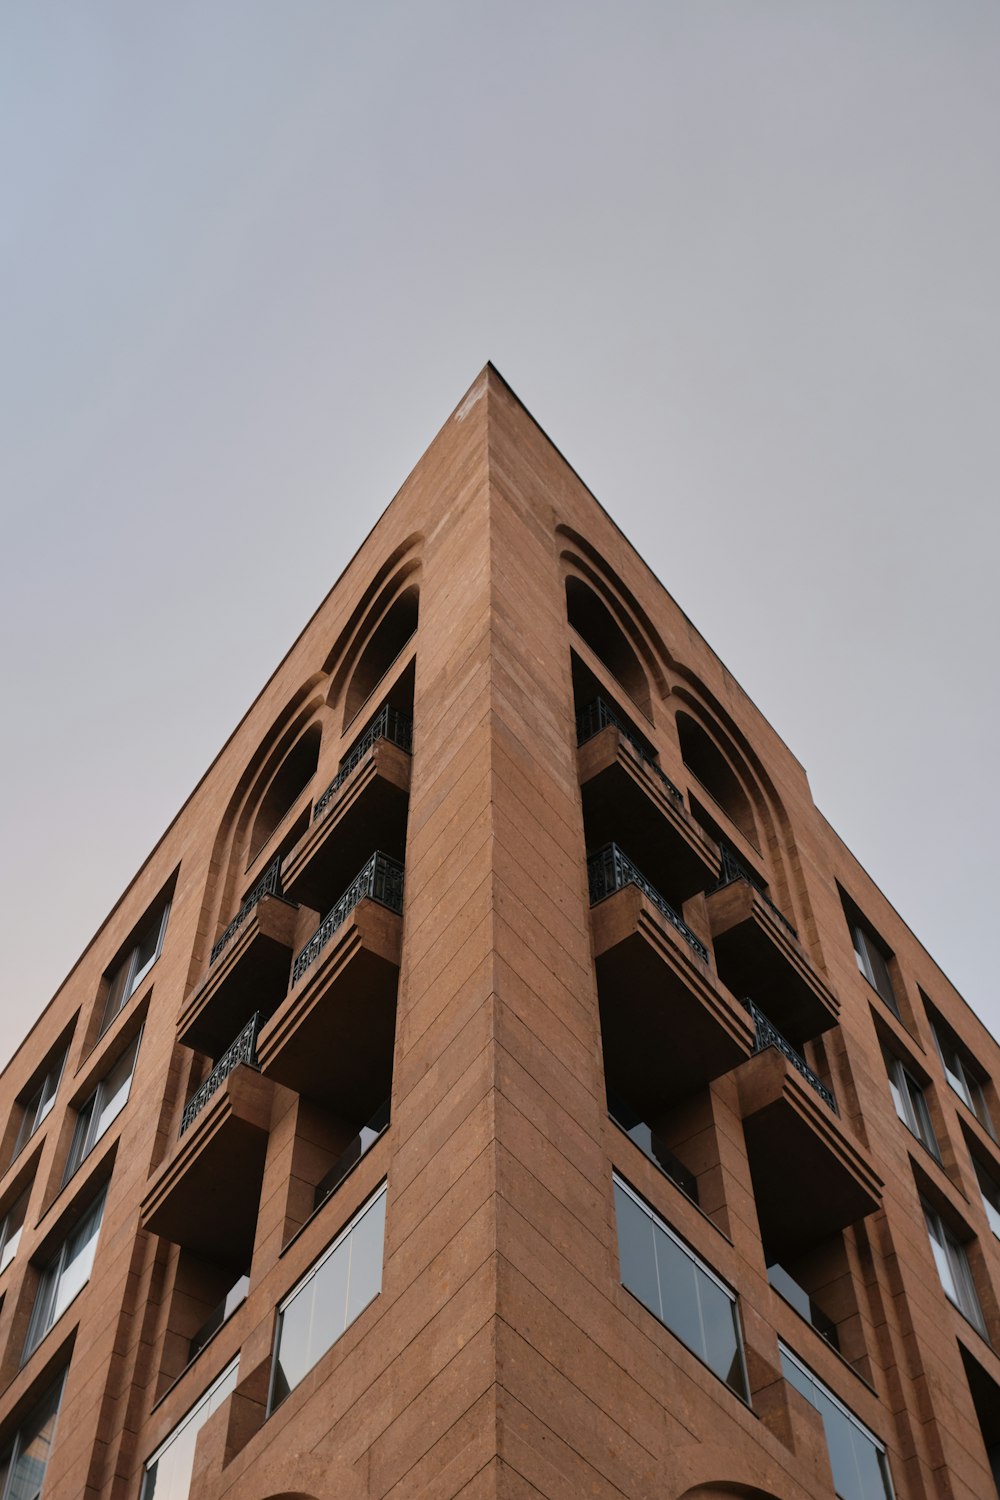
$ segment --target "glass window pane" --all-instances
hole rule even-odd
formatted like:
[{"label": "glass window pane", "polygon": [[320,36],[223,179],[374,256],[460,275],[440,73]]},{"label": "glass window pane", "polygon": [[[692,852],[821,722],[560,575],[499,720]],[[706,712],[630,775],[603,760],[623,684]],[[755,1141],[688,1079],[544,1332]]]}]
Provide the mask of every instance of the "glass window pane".
[{"label": "glass window pane", "polygon": [[0,1272],[13,1260],[19,1243],[27,1209],[29,1191],[27,1188],[10,1207],[0,1227]]},{"label": "glass window pane", "polygon": [[652,1219],[616,1181],[615,1192],[621,1278],[623,1285],[662,1321],[663,1317],[657,1272],[654,1225]]},{"label": "glass window pane", "polygon": [[704,1344],[697,1283],[698,1271],[692,1260],[669,1235],[656,1226],[656,1251],[662,1309],[662,1321],[694,1352],[704,1359]]},{"label": "glass window pane", "polygon": [[726,1383],[746,1398],[748,1394],[746,1390],[736,1323],[735,1303],[703,1273],[699,1273],[699,1293],[704,1345],[703,1357],[707,1365]]},{"label": "glass window pane", "polygon": [[347,1324],[347,1298],[352,1236],[348,1235],[319,1268],[312,1279],[313,1302],[308,1354],[310,1368],[342,1334]]},{"label": "glass window pane", "polygon": [[101,1027],[101,1034],[106,1031],[121,1009],[129,992],[128,986],[132,969],[134,950],[130,950],[111,976],[109,989],[105,1004]]},{"label": "glass window pane", "polygon": [[62,1382],[62,1376],[28,1417],[17,1435],[12,1453],[16,1452],[16,1457],[10,1465],[6,1485],[1,1489],[5,1500],[37,1500],[42,1488],[49,1456],[54,1439]]},{"label": "glass window pane", "polygon": [[350,1240],[350,1262],[346,1325],[352,1323],[381,1290],[385,1221],[385,1197],[383,1193],[371,1206],[354,1228]]},{"label": "glass window pane", "polygon": [[314,1288],[311,1280],[285,1308],[280,1315],[272,1395],[272,1407],[278,1404],[311,1368],[309,1353]]},{"label": "glass window pane", "polygon": [[53,1322],[57,1319],[86,1283],[90,1275],[100,1228],[103,1206],[103,1195],[84,1220],[67,1240],[56,1292],[52,1317]]},{"label": "glass window pane", "polygon": [[211,1386],[146,1465],[141,1500],[188,1500],[197,1439],[204,1424],[235,1388],[238,1371],[238,1361],[234,1361]]},{"label": "glass window pane", "polygon": [[139,940],[136,946],[134,967],[128,985],[127,994],[131,995],[137,989],[157,958],[160,950],[162,927],[163,929],[163,915],[159,915]]},{"label": "glass window pane", "polygon": [[871,1434],[837,1402],[819,1379],[803,1369],[779,1342],[782,1370],[786,1380],[819,1412],[822,1419],[837,1495],[843,1500],[891,1500],[892,1491],[882,1448]]},{"label": "glass window pane", "polygon": [[100,1087],[100,1095],[91,1145],[101,1138],[127,1102],[139,1043],[138,1037],[110,1071]]}]

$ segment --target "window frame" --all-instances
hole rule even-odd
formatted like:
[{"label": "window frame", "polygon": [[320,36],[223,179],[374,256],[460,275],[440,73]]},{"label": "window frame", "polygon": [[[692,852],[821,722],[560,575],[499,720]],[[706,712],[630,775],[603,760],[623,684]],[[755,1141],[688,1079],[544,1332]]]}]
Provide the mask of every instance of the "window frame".
[{"label": "window frame", "polygon": [[[86,1288],[91,1276],[102,1224],[107,1194],[106,1182],[74,1225],[63,1235],[58,1247],[41,1270],[33,1302],[20,1363],[24,1366],[75,1299]],[[70,1297],[60,1304],[60,1289],[68,1268],[82,1257],[87,1260],[86,1273]],[[71,1256],[68,1249],[77,1242],[80,1249]]]},{"label": "window frame", "polygon": [[894,955],[857,911],[846,914],[858,970],[896,1017],[901,1020],[899,1001],[889,966]]},{"label": "window frame", "polygon": [[[108,981],[108,987],[104,995],[98,1040],[106,1034],[151,971],[162,951],[172,904],[172,899],[167,897],[158,916],[149,916],[140,924],[137,935],[128,945],[121,958],[105,976]],[[139,956],[155,923],[157,928],[152,955],[139,967]],[[123,975],[120,992],[111,1010],[119,979]]]},{"label": "window frame", "polygon": [[240,1361],[238,1353],[192,1405],[144,1463],[142,1481],[139,1500],[155,1500],[155,1476],[153,1489],[149,1488],[149,1476],[151,1467],[157,1465],[181,1435],[230,1378],[232,1383],[222,1394],[215,1406],[205,1414],[196,1431],[195,1442],[199,1431],[236,1387]]},{"label": "window frame", "polygon": [[[28,1092],[27,1087],[18,1097],[16,1102],[23,1111],[11,1155],[11,1163],[16,1159],[44,1122],[53,1109],[62,1079],[69,1050],[68,1040],[52,1050],[36,1077],[41,1081]],[[58,1062],[53,1061],[58,1054]]]},{"label": "window frame", "polygon": [[[988,1223],[994,1236],[1000,1240],[1000,1183],[991,1171],[975,1152],[971,1153],[974,1170]],[[996,1194],[996,1202],[989,1198],[983,1184],[984,1177]]]},{"label": "window frame", "polygon": [[[926,1095],[926,1089],[910,1071],[902,1059],[896,1054],[883,1047],[883,1057],[887,1072],[891,1095],[897,1116],[910,1132],[937,1162],[941,1161],[940,1147],[937,1138]],[[926,1133],[921,1127],[921,1122],[926,1128]]]},{"label": "window frame", "polygon": [[[287,1399],[322,1359],[380,1294],[385,1261],[384,1250],[384,1214],[387,1197],[387,1180],[383,1180],[277,1305],[266,1411],[268,1418]],[[379,1286],[373,1295],[348,1320],[281,1396],[277,1396],[281,1344],[285,1315],[291,1306],[330,1261],[341,1246],[346,1243],[367,1216],[381,1201],[383,1214],[382,1260],[379,1269]],[[349,1279],[345,1284],[345,1316],[349,1306]]]},{"label": "window frame", "polygon": [[0,1453],[0,1500],[11,1500],[12,1491],[10,1482],[16,1465],[27,1450],[23,1442],[23,1435],[40,1413],[44,1413],[44,1420],[32,1440],[40,1436],[46,1424],[51,1420],[52,1426],[48,1438],[48,1449],[42,1474],[35,1492],[36,1500],[43,1490],[49,1459],[56,1435],[64,1385],[67,1371],[64,1369],[39,1400],[25,1415],[7,1446]]},{"label": "window frame", "polygon": [[931,1026],[937,1052],[949,1087],[963,1102],[991,1138],[996,1139],[995,1131],[976,1063],[971,1052],[942,1018],[931,1016]]},{"label": "window frame", "polygon": [[[613,1188],[621,1190],[651,1221],[654,1228],[659,1228],[700,1274],[722,1293],[730,1305],[736,1348],[736,1354],[742,1389],[732,1384],[709,1361],[705,1353],[694,1347],[622,1277],[622,1242],[616,1203],[616,1234],[619,1259],[620,1285],[642,1306],[743,1404],[750,1407],[750,1387],[738,1294],[652,1207],[614,1168],[612,1174]],[[659,1270],[657,1265],[657,1278],[659,1282]]]},{"label": "window frame", "polygon": [[[62,1180],[62,1186],[66,1185],[125,1108],[129,1100],[143,1031],[141,1026],[138,1033],[118,1055],[80,1106]],[[99,1129],[94,1128],[95,1121],[100,1124],[110,1098],[118,1097],[107,1093],[108,1080],[131,1053],[131,1065],[122,1100],[115,1111]]]},{"label": "window frame", "polygon": [[[939,1212],[925,1197],[921,1197],[921,1205],[942,1290],[949,1301],[981,1336],[988,1341],[988,1332],[964,1245],[946,1223]],[[946,1268],[954,1293],[949,1288],[944,1268]]]},{"label": "window frame", "polygon": [[[32,1183],[28,1183],[18,1197],[12,1201],[0,1222],[0,1275],[15,1258],[26,1218]],[[22,1209],[21,1217],[12,1232],[10,1225],[12,1217],[18,1209]]]},{"label": "window frame", "polygon": [[[796,1390],[803,1399],[810,1402],[823,1424],[825,1443],[832,1463],[833,1454],[827,1433],[823,1412],[787,1375],[784,1364],[785,1359],[796,1368],[808,1384],[821,1392],[840,1415],[871,1444],[878,1456],[879,1464],[885,1486],[885,1500],[896,1500],[886,1444],[861,1421],[850,1409],[780,1337],[778,1341],[779,1357],[783,1379]],[[841,1490],[836,1490],[837,1495],[841,1496]],[[837,1480],[834,1475],[835,1490]]]}]

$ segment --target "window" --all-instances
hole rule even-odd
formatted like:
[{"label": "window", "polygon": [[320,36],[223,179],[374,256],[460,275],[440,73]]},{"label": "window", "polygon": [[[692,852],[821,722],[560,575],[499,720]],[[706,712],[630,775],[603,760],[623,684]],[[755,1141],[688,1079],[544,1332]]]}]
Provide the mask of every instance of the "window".
[{"label": "window", "polygon": [[108,976],[108,988],[100,1030],[101,1036],[106,1031],[145,978],[161,952],[171,905],[168,900],[144,923],[136,940],[129,946]]},{"label": "window", "polygon": [[783,1377],[821,1414],[836,1492],[842,1500],[892,1500],[893,1492],[884,1446],[795,1355],[778,1341]]},{"label": "window", "polygon": [[40,1075],[36,1075],[35,1080],[26,1093],[18,1101],[22,1111],[19,1127],[11,1159],[17,1156],[27,1142],[39,1128],[53,1107],[68,1048],[64,1044],[55,1050],[46,1062]]},{"label": "window", "polygon": [[36,1294],[22,1358],[23,1364],[87,1282],[91,1271],[102,1217],[105,1194],[103,1189],[82,1219],[66,1238],[43,1272]]},{"label": "window", "polygon": [[993,1135],[993,1127],[976,1066],[951,1029],[939,1017],[932,1019],[932,1028],[947,1080],[954,1092],[958,1094],[988,1132]]},{"label": "window", "polygon": [[899,1017],[899,1010],[888,966],[891,955],[874,933],[853,913],[847,912],[858,969],[893,1012]]},{"label": "window", "polygon": [[0,1272],[2,1272],[13,1259],[18,1247],[25,1218],[30,1190],[30,1185],[9,1208],[0,1225]]},{"label": "window", "polygon": [[985,1338],[986,1329],[964,1247],[943,1221],[940,1215],[926,1201],[922,1200],[925,1217],[932,1250],[943,1289],[949,1299]]},{"label": "window", "polygon": [[224,1370],[146,1463],[140,1500],[186,1500],[190,1489],[197,1437],[210,1416],[218,1409],[235,1388],[238,1370],[238,1358]]},{"label": "window", "polygon": [[69,1180],[127,1103],[136,1058],[141,1038],[141,1032],[115,1063],[80,1109],[63,1179],[64,1184]]},{"label": "window", "polygon": [[978,1158],[974,1156],[973,1162],[988,1221],[994,1234],[1000,1239],[1000,1185]]},{"label": "window", "polygon": [[369,1200],[280,1306],[269,1405],[272,1411],[293,1389],[381,1290],[386,1184]]},{"label": "window", "polygon": [[894,1106],[899,1117],[911,1132],[937,1160],[941,1158],[923,1089],[906,1068],[900,1059],[889,1053],[883,1052]]},{"label": "window", "polygon": [[65,1371],[25,1419],[12,1441],[0,1457],[0,1500],[37,1500],[41,1494],[54,1437]]},{"label": "window", "polygon": [[622,1284],[743,1400],[749,1399],[735,1295],[697,1255],[615,1174],[614,1183]]}]

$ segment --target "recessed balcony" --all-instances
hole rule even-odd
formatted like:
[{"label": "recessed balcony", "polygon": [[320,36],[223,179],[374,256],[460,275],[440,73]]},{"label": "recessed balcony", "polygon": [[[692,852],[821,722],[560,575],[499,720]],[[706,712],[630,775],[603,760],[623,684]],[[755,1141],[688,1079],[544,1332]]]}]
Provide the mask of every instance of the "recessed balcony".
[{"label": "recessed balcony", "polygon": [[628,848],[654,885],[676,901],[683,901],[718,880],[719,850],[685,809],[681,792],[663,772],[641,740],[600,697],[577,714],[578,766],[588,844],[596,847],[613,839]]},{"label": "recessed balcony", "polygon": [[402,931],[403,866],[379,852],[373,855],[294,961],[290,991],[258,1038],[258,1060],[265,1076],[319,1102],[336,1102],[338,1113],[365,1119],[372,1099],[389,1093],[395,1032],[395,1014]]},{"label": "recessed balcony", "polygon": [[343,759],[337,775],[315,803],[311,827],[282,865],[282,881],[285,894],[307,906],[324,911],[335,893],[341,891],[373,846],[399,861],[404,855],[411,768],[411,720],[387,704]]},{"label": "recessed balcony", "polygon": [[243,1033],[186,1108],[179,1145],[157,1175],[141,1206],[141,1227],[214,1261],[249,1263],[252,1252],[269,1130],[273,1087],[252,1067],[252,1042]]},{"label": "recessed balcony", "polygon": [[612,845],[589,859],[592,940],[597,970],[606,1074],[642,1119],[656,1118],[664,1109],[751,1057],[755,1034],[747,1010],[722,988],[709,967],[707,950],[690,928],[618,847]]},{"label": "recessed balcony", "polygon": [[802,947],[793,928],[765,894],[744,873],[731,873],[729,878],[706,897],[706,906],[719,978],[737,995],[751,994],[765,1006],[768,1016],[793,1043],[798,1045],[837,1024],[840,1003]]},{"label": "recessed balcony", "polygon": [[289,971],[295,944],[298,908],[279,895],[263,894],[236,927],[183,1009],[178,1022],[178,1041],[213,1057],[219,1057],[255,1012],[269,1017],[287,991]]},{"label": "recessed balcony", "polygon": [[879,1209],[882,1182],[840,1123],[832,1096],[795,1051],[772,1027],[769,1041],[765,1033],[758,1038],[765,1046],[736,1072],[741,1111],[761,1235],[773,1259],[784,1263],[832,1234]]}]

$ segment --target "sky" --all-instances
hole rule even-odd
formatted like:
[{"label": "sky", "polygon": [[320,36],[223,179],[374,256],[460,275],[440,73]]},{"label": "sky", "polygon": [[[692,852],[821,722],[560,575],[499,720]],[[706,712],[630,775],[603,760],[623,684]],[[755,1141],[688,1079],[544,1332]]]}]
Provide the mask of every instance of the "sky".
[{"label": "sky", "polygon": [[0,1057],[7,1055],[45,1005],[301,628],[484,363],[491,359],[803,763],[818,805],[976,1011],[1000,1033],[994,954],[997,848],[1000,406],[1000,10],[992,0],[616,0],[408,0],[175,0],[7,0],[0,8],[0,664],[3,709]]}]

